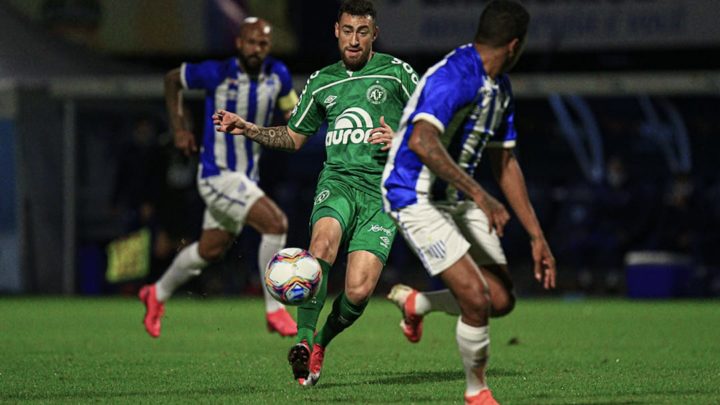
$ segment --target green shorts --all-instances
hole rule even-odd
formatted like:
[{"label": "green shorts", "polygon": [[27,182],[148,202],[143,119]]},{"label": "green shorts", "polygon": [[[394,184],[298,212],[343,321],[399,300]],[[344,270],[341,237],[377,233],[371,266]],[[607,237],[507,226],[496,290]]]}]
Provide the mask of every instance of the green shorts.
[{"label": "green shorts", "polygon": [[310,220],[311,234],[313,225],[322,217],[332,217],[339,221],[343,231],[341,244],[347,243],[349,252],[361,250],[370,252],[377,256],[384,265],[387,260],[396,232],[396,227],[390,216],[383,212],[381,197],[372,195],[337,180],[326,179],[318,183],[314,200],[314,205]]}]

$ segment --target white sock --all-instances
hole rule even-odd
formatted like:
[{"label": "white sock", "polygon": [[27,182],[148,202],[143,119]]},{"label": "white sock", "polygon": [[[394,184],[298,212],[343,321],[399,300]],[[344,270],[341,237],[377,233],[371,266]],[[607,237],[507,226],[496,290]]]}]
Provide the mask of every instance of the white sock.
[{"label": "white sock", "polygon": [[485,378],[485,369],[488,357],[490,339],[488,326],[476,327],[465,324],[461,319],[458,319],[456,330],[456,338],[463,363],[466,376],[466,396],[472,396],[477,394],[483,389],[488,388]]},{"label": "white sock", "polygon": [[460,308],[456,299],[449,289],[446,289],[437,291],[418,293],[415,302],[415,311],[421,316],[433,311],[443,311],[451,315],[460,315]]},{"label": "white sock", "polygon": [[258,256],[258,263],[260,275],[261,288],[263,292],[265,301],[266,313],[271,313],[285,307],[283,305],[270,296],[264,284],[264,277],[266,266],[276,252],[284,247],[286,242],[286,234],[263,234],[259,247]]},{"label": "white sock", "polygon": [[158,301],[165,302],[173,293],[177,288],[186,282],[191,278],[199,275],[204,267],[206,267],[209,263],[200,257],[198,243],[195,242],[180,251],[170,266],[156,284],[156,292]]}]

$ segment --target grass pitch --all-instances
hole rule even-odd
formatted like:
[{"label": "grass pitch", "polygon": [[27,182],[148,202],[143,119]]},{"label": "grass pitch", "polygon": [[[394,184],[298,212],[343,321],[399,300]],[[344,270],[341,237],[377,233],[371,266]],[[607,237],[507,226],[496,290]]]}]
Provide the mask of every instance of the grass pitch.
[{"label": "grass pitch", "polygon": [[[127,298],[97,299],[67,298],[4,298],[0,300],[0,403],[225,403],[270,404],[293,403],[443,404],[462,403],[464,378],[454,338],[455,318],[440,313],[426,317],[425,334],[418,345],[407,344],[398,327],[399,311],[384,299],[374,298],[362,318],[328,347],[322,378],[316,388],[297,387],[284,357],[293,340],[266,333],[261,301],[249,299],[173,299],[167,307],[162,336],[156,340],[147,337],[140,322],[144,310],[139,301]],[[491,359],[488,377],[495,396],[503,404],[720,404],[720,303],[716,301],[696,302],[565,301],[522,299],[512,314],[491,324]]]}]

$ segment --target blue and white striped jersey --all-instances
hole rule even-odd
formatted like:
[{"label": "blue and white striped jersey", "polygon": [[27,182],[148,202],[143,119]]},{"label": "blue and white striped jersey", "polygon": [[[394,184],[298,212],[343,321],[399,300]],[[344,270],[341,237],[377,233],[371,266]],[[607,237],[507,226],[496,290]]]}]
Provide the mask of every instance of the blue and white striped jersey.
[{"label": "blue and white striped jersey", "polygon": [[418,202],[430,200],[456,202],[465,198],[463,194],[441,179],[436,179],[434,174],[407,145],[416,122],[423,120],[440,129],[442,143],[460,167],[472,176],[481,158],[484,147],[495,147],[510,148],[514,147],[517,134],[514,127],[513,100],[509,79],[505,74],[493,80],[485,71],[479,54],[470,43],[457,48],[425,73],[404,110],[400,126],[394,135],[393,144],[385,168],[382,185],[386,211],[393,211]]},{"label": "blue and white striped jersey", "polygon": [[[216,131],[211,118],[212,112],[218,109],[224,109],[236,113],[249,121],[261,126],[268,126],[272,121],[276,105],[284,112],[292,109],[297,98],[292,88],[292,80],[287,68],[282,62],[271,57],[266,57],[256,81],[243,71],[236,57],[221,61],[207,61],[195,64],[185,62],[181,67],[181,78],[184,89],[202,89],[206,91],[205,106],[206,112],[200,158],[200,174],[202,178],[220,174],[224,170],[245,172],[248,177],[256,182],[259,178],[258,167],[260,155],[260,146],[247,138]],[[295,98],[286,97],[292,94]]]}]

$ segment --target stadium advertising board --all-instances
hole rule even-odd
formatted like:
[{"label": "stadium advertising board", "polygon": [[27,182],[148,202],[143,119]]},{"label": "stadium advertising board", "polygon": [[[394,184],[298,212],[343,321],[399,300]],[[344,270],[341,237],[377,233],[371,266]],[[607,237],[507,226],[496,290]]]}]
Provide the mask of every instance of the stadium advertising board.
[{"label": "stadium advertising board", "polygon": [[[720,31],[717,27],[720,11],[716,0],[599,0],[595,1],[575,0],[524,0],[531,14],[529,49],[572,51],[592,49],[662,48],[689,45],[699,46],[720,45]],[[388,0],[378,2],[382,47],[389,52],[430,52],[445,51],[470,40],[473,36],[479,14],[487,1],[455,0]]]}]

